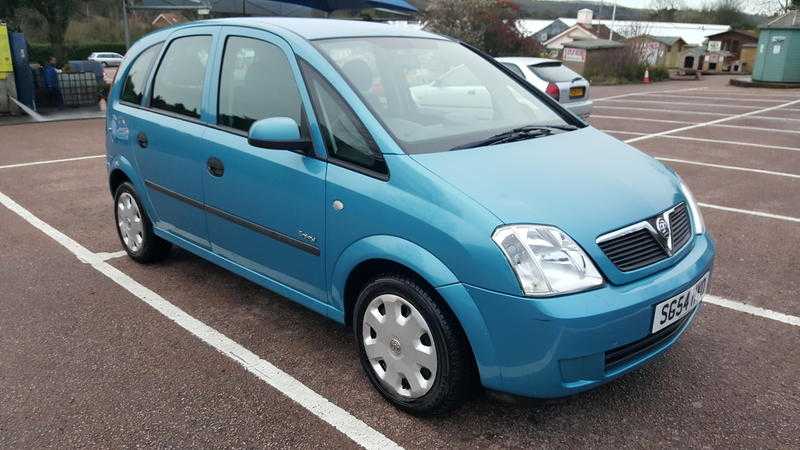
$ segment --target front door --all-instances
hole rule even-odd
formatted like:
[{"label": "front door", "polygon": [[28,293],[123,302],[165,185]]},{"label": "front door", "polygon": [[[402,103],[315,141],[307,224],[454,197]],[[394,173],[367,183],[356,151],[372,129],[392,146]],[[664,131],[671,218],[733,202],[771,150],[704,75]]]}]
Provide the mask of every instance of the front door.
[{"label": "front door", "polygon": [[213,46],[213,38],[216,28],[207,27],[189,29],[169,41],[154,75],[150,94],[144,102],[145,108],[130,108],[130,114],[136,118],[130,123],[130,139],[135,149],[136,160],[146,188],[147,195],[154,209],[154,223],[156,227],[165,230],[203,247],[209,247],[208,235],[203,208],[202,175],[207,157],[202,154],[202,138],[207,128],[201,122],[204,86],[208,79],[209,63]]},{"label": "front door", "polygon": [[326,300],[322,259],[324,231],[325,162],[310,155],[286,150],[256,148],[247,143],[247,132],[254,121],[271,117],[290,117],[299,124],[304,135],[308,135],[307,121],[298,88],[299,73],[290,48],[285,42],[265,32],[227,27],[219,43],[221,59],[215,63],[215,79],[219,81],[211,96],[217,100],[214,120],[217,127],[206,130],[205,141],[213,165],[203,173],[208,229],[214,252],[238,264],[316,299]]}]

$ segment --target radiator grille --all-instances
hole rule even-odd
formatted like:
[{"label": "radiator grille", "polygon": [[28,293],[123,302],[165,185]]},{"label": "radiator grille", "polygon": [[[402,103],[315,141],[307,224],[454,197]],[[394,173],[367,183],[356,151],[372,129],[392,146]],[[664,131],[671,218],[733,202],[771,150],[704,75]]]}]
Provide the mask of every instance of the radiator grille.
[{"label": "radiator grille", "polygon": [[[598,246],[620,271],[627,272],[648,266],[665,259],[677,252],[689,242],[692,235],[690,219],[686,205],[682,203],[667,212],[651,218],[627,228],[609,234],[598,239]],[[666,235],[661,235],[658,230],[660,220],[662,226],[666,226],[664,219],[668,219],[672,245],[671,251]]]}]

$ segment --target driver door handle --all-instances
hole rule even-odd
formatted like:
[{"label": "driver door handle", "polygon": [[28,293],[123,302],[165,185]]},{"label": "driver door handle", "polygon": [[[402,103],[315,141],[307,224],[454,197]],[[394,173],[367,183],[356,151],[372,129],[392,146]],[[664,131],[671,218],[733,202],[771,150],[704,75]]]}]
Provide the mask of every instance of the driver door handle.
[{"label": "driver door handle", "polygon": [[224,174],[224,166],[223,162],[219,159],[215,157],[210,157],[207,162],[207,168],[209,173],[213,176],[218,177],[222,177]]},{"label": "driver door handle", "polygon": [[145,133],[144,132],[140,132],[137,136],[137,140],[138,144],[141,148],[147,148],[149,143],[148,139]]}]

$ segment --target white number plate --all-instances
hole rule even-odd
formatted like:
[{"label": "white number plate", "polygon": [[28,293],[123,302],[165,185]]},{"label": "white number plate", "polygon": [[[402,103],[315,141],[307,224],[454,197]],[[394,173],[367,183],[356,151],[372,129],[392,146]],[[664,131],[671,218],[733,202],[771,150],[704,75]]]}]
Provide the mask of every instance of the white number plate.
[{"label": "white number plate", "polygon": [[678,321],[689,314],[700,302],[706,290],[709,275],[707,272],[696,284],[680,294],[662,302],[656,305],[652,328],[652,333],[655,333]]}]

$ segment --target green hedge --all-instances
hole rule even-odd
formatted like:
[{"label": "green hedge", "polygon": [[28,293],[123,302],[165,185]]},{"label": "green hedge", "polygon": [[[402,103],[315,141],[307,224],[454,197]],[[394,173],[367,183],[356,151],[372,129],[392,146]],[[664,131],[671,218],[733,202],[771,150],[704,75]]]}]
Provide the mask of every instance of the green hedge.
[{"label": "green hedge", "polygon": [[[98,42],[94,43],[65,44],[65,49],[66,57],[63,61],[59,61],[59,64],[64,64],[71,60],[85,60],[92,52],[116,52],[124,55],[126,51],[124,43],[110,42]],[[53,47],[50,44],[36,43],[29,44],[30,52],[30,61],[42,64],[46,63],[48,57],[54,55]]]}]

